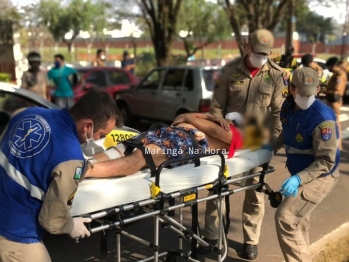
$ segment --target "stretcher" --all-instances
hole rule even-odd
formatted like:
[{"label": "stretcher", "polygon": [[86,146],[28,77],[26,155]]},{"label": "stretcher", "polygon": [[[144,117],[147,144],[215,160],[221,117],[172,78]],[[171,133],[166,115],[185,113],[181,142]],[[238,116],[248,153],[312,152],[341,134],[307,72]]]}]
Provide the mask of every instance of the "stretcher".
[{"label": "stretcher", "polygon": [[[121,262],[121,235],[148,247],[153,251],[153,256],[138,261],[151,261],[158,262],[160,258],[164,257],[166,261],[176,261],[176,257],[181,257],[191,261],[197,261],[197,245],[210,246],[200,235],[198,221],[198,204],[211,200],[217,200],[219,225],[219,234],[218,245],[212,248],[217,255],[217,261],[224,261],[227,256],[228,247],[226,235],[229,227],[229,212],[228,210],[225,218],[222,207],[225,199],[226,206],[229,210],[229,198],[232,194],[250,189],[254,189],[264,193],[264,177],[275,170],[269,164],[273,154],[268,150],[261,149],[253,151],[249,149],[238,150],[233,158],[227,159],[222,153],[192,156],[179,160],[169,160],[156,169],[155,174],[148,169],[142,170],[133,175],[127,177],[108,179],[87,179],[81,182],[75,195],[73,207],[70,212],[72,216],[79,216],[88,217],[97,223],[96,227],[89,226],[89,232],[94,233],[101,232],[101,256],[100,261],[108,261],[107,240],[108,232],[114,231],[116,235],[116,261]],[[154,227],[153,242],[142,239],[123,230],[123,225],[150,217],[154,218]],[[160,224],[178,234],[178,249],[160,252],[160,241],[159,236]],[[190,207],[192,216],[192,228],[183,226],[183,211],[185,207]],[[252,185],[244,186],[240,182],[254,177],[259,177],[259,182]],[[198,193],[201,189],[213,191],[207,197],[199,198]],[[189,161],[195,162],[172,168],[166,168],[173,163]],[[192,249],[184,251],[183,240],[189,241]],[[250,171],[257,167],[262,167],[259,172],[251,174]],[[171,217],[176,209],[179,213],[177,220]],[[128,211],[134,212],[132,216],[123,216]],[[138,209],[143,209],[144,213],[137,213]],[[231,190],[231,185],[240,186]]]},{"label": "stretcher", "polygon": [[[146,169],[128,177],[107,179],[88,179],[81,182],[75,195],[73,208],[70,212],[72,216],[82,215],[117,206],[153,198],[151,188],[155,181],[155,177],[151,177],[150,169]],[[203,158],[199,166],[195,167],[194,164],[188,164],[169,169],[164,169],[161,173],[160,185],[161,191],[166,194],[202,185],[208,184],[217,179],[221,166],[221,159],[215,155]],[[231,178],[249,171],[254,168],[270,161],[271,155],[270,150],[263,150],[253,151],[247,149],[238,151],[235,157],[225,161],[227,172]]]}]

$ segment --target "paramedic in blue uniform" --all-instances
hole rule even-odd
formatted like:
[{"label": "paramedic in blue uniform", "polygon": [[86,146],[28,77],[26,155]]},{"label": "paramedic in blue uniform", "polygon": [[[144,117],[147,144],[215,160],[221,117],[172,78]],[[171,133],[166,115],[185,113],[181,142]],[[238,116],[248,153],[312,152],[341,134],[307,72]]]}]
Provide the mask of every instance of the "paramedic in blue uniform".
[{"label": "paramedic in blue uniform", "polygon": [[55,234],[68,234],[73,238],[81,238],[91,235],[84,224],[91,221],[87,218],[72,218],[69,213],[79,181],[83,178],[87,165],[84,159],[80,144],[84,143],[89,138],[97,139],[108,134],[115,126],[118,121],[118,111],[113,100],[106,92],[90,91],[77,102],[70,110],[64,109],[46,109],[38,107],[23,109],[14,114],[0,140],[0,262],[47,262],[52,261],[42,241],[45,231]]},{"label": "paramedic in blue uniform", "polygon": [[286,262],[308,262],[312,261],[309,249],[309,239],[308,232],[311,213],[323,199],[327,196],[334,186],[339,175],[338,166],[340,159],[340,152],[338,148],[338,129],[334,112],[326,105],[315,98],[319,81],[318,73],[310,67],[304,67],[294,71],[290,88],[290,94],[284,103],[280,114],[283,130],[278,139],[273,142],[271,149],[279,150],[284,145],[287,158],[286,165],[291,176],[282,183],[281,193],[286,197],[276,211],[275,218],[276,230],[280,246]]}]

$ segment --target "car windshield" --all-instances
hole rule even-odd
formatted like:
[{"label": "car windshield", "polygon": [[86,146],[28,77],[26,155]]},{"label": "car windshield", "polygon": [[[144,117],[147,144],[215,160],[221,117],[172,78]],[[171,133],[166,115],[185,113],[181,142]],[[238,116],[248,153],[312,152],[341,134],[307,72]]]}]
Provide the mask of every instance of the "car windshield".
[{"label": "car windshield", "polygon": [[216,80],[220,73],[220,69],[204,69],[203,72],[203,76],[206,88],[206,90],[211,91],[213,91],[216,83]]}]

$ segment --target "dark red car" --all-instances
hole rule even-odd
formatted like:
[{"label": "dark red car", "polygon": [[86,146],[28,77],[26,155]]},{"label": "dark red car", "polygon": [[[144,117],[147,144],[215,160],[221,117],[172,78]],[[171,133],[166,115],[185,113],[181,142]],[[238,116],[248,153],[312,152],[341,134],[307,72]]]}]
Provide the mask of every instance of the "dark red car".
[{"label": "dark red car", "polygon": [[139,80],[134,76],[130,73],[120,68],[110,67],[97,68],[93,67],[88,68],[84,67],[82,68],[76,68],[79,74],[80,81],[74,88],[74,101],[76,102],[88,91],[92,89],[96,89],[105,91],[109,93],[111,97],[115,98],[116,93],[122,90],[128,89],[132,86],[138,84]]}]

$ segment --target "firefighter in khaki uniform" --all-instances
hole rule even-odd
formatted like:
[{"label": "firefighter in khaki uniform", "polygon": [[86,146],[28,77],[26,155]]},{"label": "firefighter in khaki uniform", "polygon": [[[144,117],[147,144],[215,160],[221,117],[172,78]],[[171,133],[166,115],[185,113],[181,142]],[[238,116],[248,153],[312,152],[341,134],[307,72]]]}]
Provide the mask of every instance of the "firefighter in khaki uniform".
[{"label": "firefighter in khaki uniform", "polygon": [[[224,68],[219,83],[215,89],[210,113],[216,116],[223,117],[230,112],[238,112],[245,115],[253,115],[261,123],[265,123],[267,115],[269,115],[271,124],[271,136],[276,139],[281,131],[281,124],[279,115],[283,101],[283,92],[287,95],[287,88],[284,83],[283,70],[268,58],[274,43],[274,38],[271,32],[264,29],[260,29],[250,35],[249,44],[250,49],[247,55],[229,63]],[[262,221],[264,214],[264,194],[253,190],[246,191],[245,199],[243,209],[243,224],[245,256],[249,259],[254,259],[258,256],[258,251],[257,247],[259,239]],[[215,201],[208,201],[206,206],[205,225],[203,232],[204,238],[212,245],[217,244],[218,234],[217,206]],[[201,246],[199,246],[199,253],[204,254],[209,252],[213,249]],[[254,182],[252,178],[245,183],[250,184]]]},{"label": "firefighter in khaki uniform", "polygon": [[280,192],[286,197],[276,211],[275,216],[276,230],[280,246],[286,262],[312,262],[311,255],[309,249],[309,239],[308,230],[310,226],[310,217],[311,213],[333,188],[339,174],[337,169],[340,159],[340,152],[337,146],[339,130],[336,124],[336,117],[333,111],[327,105],[316,99],[317,89],[319,83],[318,74],[311,68],[304,67],[295,71],[290,87],[290,94],[283,104],[280,116],[283,128],[279,138],[274,141],[269,149],[272,151],[280,149],[284,145],[287,159],[286,164],[291,176],[282,184]]},{"label": "firefighter in khaki uniform", "polygon": [[[347,74],[341,66],[340,61],[337,57],[331,57],[326,61],[326,66],[333,74],[330,78],[327,84],[326,91],[322,92],[326,94],[327,105],[333,109],[336,115],[337,124],[341,131],[341,124],[339,118],[340,112],[340,108],[343,102],[343,96],[346,88],[347,80]],[[339,136],[340,141],[339,142],[339,148],[342,148],[341,144],[341,140]]]},{"label": "firefighter in khaki uniform", "polygon": [[73,238],[81,238],[91,235],[83,223],[91,222],[91,218],[71,217],[69,211],[71,209],[79,181],[83,179],[87,166],[80,146],[88,137],[97,139],[108,134],[115,126],[119,118],[119,114],[114,102],[106,92],[90,91],[85,95],[69,110],[45,109],[37,107],[29,108],[16,113],[10,121],[0,140],[0,262],[51,262],[50,257],[42,241],[43,236],[47,231],[53,234],[68,234]]}]

